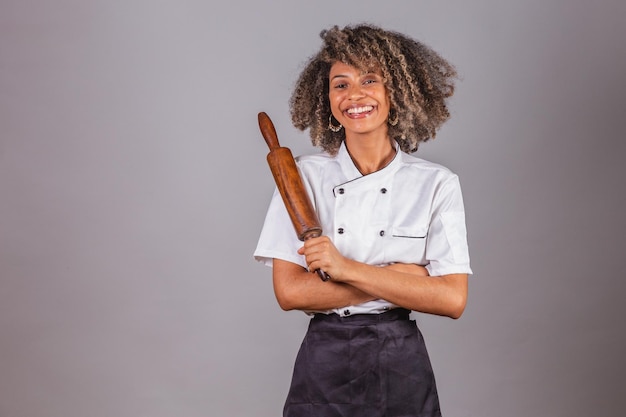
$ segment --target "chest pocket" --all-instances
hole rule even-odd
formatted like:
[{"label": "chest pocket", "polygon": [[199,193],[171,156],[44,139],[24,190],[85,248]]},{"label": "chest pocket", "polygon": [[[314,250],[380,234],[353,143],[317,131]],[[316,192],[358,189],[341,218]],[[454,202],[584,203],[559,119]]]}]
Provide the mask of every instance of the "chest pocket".
[{"label": "chest pocket", "polygon": [[392,227],[390,235],[385,242],[385,261],[389,263],[393,262],[410,263],[426,265],[425,252],[428,236],[428,226],[413,225],[413,226]]},{"label": "chest pocket", "polygon": [[392,227],[392,237],[404,238],[411,239],[425,239],[427,235],[427,227]]}]

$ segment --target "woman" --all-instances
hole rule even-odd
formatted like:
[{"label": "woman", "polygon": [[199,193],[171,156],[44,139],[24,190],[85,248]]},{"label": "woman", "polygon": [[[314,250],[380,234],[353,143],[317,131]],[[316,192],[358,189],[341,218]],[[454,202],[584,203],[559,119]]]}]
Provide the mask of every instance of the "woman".
[{"label": "woman", "polygon": [[[324,44],[302,72],[290,102],[292,120],[297,129],[309,129],[313,143],[325,152],[298,158],[298,166],[322,224],[324,236],[299,242],[279,195],[274,194],[255,254],[256,259],[273,266],[273,284],[278,303],[285,310],[299,309],[313,316],[297,357],[292,382],[284,410],[284,417],[367,416],[441,416],[432,369],[420,331],[409,317],[410,310],[458,318],[466,306],[469,265],[463,204],[458,177],[444,167],[408,155],[417,150],[419,143],[435,136],[435,132],[449,116],[445,101],[453,94],[455,69],[431,49],[403,35],[366,25],[330,29],[321,33]],[[332,279],[325,282],[309,271],[324,270]]]}]

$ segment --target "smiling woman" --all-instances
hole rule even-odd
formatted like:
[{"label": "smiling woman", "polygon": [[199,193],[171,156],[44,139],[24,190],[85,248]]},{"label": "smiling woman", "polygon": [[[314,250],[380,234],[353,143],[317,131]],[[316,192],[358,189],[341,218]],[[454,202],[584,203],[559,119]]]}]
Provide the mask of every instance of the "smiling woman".
[{"label": "smiling woman", "polygon": [[452,65],[430,48],[422,43],[397,32],[389,31],[366,25],[342,28],[334,27],[321,33],[324,45],[318,53],[312,57],[300,75],[291,99],[291,115],[294,126],[302,130],[309,129],[313,144],[332,154],[337,152],[344,136],[339,130],[329,129],[329,123],[338,123],[331,118],[338,116],[330,108],[329,97],[333,92],[329,85],[329,74],[334,64],[342,64],[359,72],[365,83],[382,83],[386,90],[392,117],[389,126],[389,136],[398,142],[404,152],[415,152],[421,142],[434,138],[438,129],[450,116],[445,100],[453,95],[456,71]]},{"label": "smiling woman", "polygon": [[[355,416],[441,416],[434,375],[422,335],[409,316],[411,310],[457,318],[464,312],[470,270],[462,196],[457,176],[444,167],[408,155],[422,142],[434,136],[436,130],[449,116],[445,101],[453,93],[454,68],[430,49],[406,36],[370,26],[358,26],[321,32],[325,45],[302,72],[291,100],[292,121],[300,129],[309,128],[313,143],[324,150],[323,154],[300,157],[297,164],[326,235],[305,240],[304,245],[297,239],[279,193],[274,194],[254,257],[272,267],[274,290],[279,305],[286,310],[297,309],[313,316],[295,364],[292,382],[284,410],[284,417]],[[332,280],[322,281],[309,271],[324,270]]]}]

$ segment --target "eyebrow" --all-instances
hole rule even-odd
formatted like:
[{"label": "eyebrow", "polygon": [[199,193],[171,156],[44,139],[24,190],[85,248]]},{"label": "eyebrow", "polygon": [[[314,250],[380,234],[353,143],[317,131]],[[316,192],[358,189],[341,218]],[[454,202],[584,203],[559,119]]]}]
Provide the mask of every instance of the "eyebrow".
[{"label": "eyebrow", "polygon": [[[374,75],[382,77],[381,75],[373,71],[368,71],[360,74],[360,76]],[[349,78],[349,76],[344,74],[337,74],[331,78],[331,81],[337,78]]]}]

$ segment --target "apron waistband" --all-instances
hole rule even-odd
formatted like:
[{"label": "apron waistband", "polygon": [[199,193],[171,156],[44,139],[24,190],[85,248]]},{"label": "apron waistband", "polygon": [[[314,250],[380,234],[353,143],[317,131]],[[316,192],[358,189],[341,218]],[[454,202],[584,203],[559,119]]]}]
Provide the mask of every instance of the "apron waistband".
[{"label": "apron waistband", "polygon": [[357,314],[342,317],[335,313],[330,314],[316,313],[311,320],[320,322],[341,323],[375,323],[383,321],[405,320],[409,320],[411,311],[403,308],[396,308],[380,314]]}]

